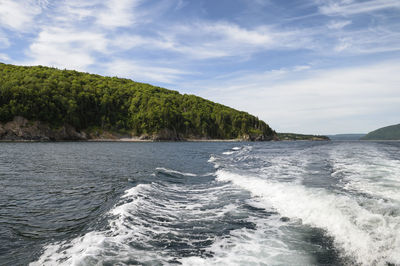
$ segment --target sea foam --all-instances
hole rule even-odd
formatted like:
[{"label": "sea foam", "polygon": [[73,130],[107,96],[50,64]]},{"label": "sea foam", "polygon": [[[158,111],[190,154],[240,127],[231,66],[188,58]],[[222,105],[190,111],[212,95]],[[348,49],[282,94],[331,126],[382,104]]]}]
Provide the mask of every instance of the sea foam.
[{"label": "sea foam", "polygon": [[258,197],[264,201],[267,206],[272,206],[282,215],[295,219],[299,219],[302,223],[326,230],[327,234],[332,236],[336,245],[339,250],[359,263],[366,265],[376,264],[377,265],[384,265],[388,262],[398,264],[400,260],[399,230],[400,222],[399,218],[375,213],[362,207],[353,198],[343,195],[338,195],[330,192],[324,189],[308,188],[297,184],[287,183],[272,182],[256,176],[245,176],[222,170],[217,171],[217,179],[221,182],[231,182],[236,185],[251,192],[253,196]]}]

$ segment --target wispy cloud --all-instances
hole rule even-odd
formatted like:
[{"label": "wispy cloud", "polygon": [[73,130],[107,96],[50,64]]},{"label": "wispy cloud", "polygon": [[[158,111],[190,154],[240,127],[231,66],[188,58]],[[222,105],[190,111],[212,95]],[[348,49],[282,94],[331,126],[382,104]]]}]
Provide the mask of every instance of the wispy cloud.
[{"label": "wispy cloud", "polygon": [[174,51],[182,54],[192,59],[203,59],[227,57],[240,57],[244,58],[260,51],[266,51],[276,49],[294,49],[311,45],[311,41],[308,36],[303,35],[297,30],[289,30],[277,29],[265,26],[249,28],[245,28],[233,23],[221,21],[215,22],[199,21],[189,24],[170,27],[165,30],[161,29],[158,33],[160,37],[155,41],[149,41],[159,48]]},{"label": "wispy cloud", "polygon": [[[315,132],[320,134],[352,132],[356,132],[365,128],[369,130],[385,125],[399,122],[394,114],[400,113],[400,96],[398,90],[400,78],[397,74],[400,69],[400,63],[391,61],[366,66],[318,71],[307,70],[300,76],[291,69],[273,71],[256,74],[251,74],[225,82],[217,81],[209,82],[207,86],[209,90],[201,92],[202,96],[243,110],[247,110],[258,115],[279,131],[301,131],[305,133]],[[376,116],[383,117],[380,121],[375,120]]]},{"label": "wispy cloud", "polygon": [[43,6],[46,2],[45,1],[25,0],[2,0],[0,3],[0,25],[6,28],[13,30],[22,31],[26,31],[33,26],[32,22],[37,15],[41,13]]},{"label": "wispy cloud", "polygon": [[0,54],[0,60],[6,61],[10,59],[8,55],[1,53]]},{"label": "wispy cloud", "polygon": [[158,67],[151,65],[149,65],[145,62],[138,62],[133,60],[115,59],[109,63],[105,64],[105,71],[108,75],[112,76],[116,73],[123,77],[128,77],[134,80],[138,81],[155,82],[159,82],[169,84],[174,84],[184,76],[190,73],[176,68],[170,67]]},{"label": "wispy cloud", "polygon": [[339,15],[344,16],[363,13],[368,13],[384,9],[393,8],[400,9],[400,1],[396,0],[372,0],[359,2],[344,0],[329,0],[327,1],[317,1],[321,4],[319,8],[321,13],[326,15],[333,16]]},{"label": "wispy cloud", "polygon": [[130,34],[123,34],[116,36],[111,42],[111,44],[121,49],[128,50],[136,48],[147,50],[160,50],[172,52],[192,60],[203,60],[215,58],[232,57],[247,57],[258,51],[263,51],[275,49],[291,49],[302,46],[311,41],[305,37],[301,37],[297,31],[281,31],[267,27],[260,27],[248,29],[241,27],[236,24],[225,22],[216,22],[212,23],[204,21],[200,22],[199,21],[184,25],[169,25],[161,27],[150,36],[144,36],[136,33]]},{"label": "wispy cloud", "polygon": [[377,26],[369,29],[354,30],[350,31],[344,31],[337,33],[332,33],[336,40],[335,51],[341,52],[345,52],[353,54],[374,54],[382,52],[399,51],[400,47],[398,44],[400,39],[400,31],[393,31],[391,28]]},{"label": "wispy cloud", "polygon": [[141,2],[141,0],[110,0],[105,2],[105,6],[100,12],[96,14],[96,22],[100,25],[109,28],[122,27],[126,27],[131,25],[135,22],[137,18],[134,10]]},{"label": "wispy cloud", "polygon": [[351,24],[353,22],[349,20],[343,20],[341,21],[332,21],[327,25],[329,29],[333,29],[336,30],[344,28],[346,26]]}]

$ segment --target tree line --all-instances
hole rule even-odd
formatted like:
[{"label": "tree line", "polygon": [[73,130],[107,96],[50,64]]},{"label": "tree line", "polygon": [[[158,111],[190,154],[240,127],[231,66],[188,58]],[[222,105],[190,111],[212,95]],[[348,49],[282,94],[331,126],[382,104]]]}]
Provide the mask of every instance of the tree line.
[{"label": "tree line", "polygon": [[266,123],[251,115],[193,95],[181,94],[176,91],[166,89],[117,77],[108,77],[69,70],[62,70],[40,66],[31,67],[0,64],[0,122],[6,122],[11,120],[16,116],[22,116],[30,120],[48,122],[53,128],[68,124],[79,130],[91,129],[95,128],[119,132],[129,132],[134,135],[151,134],[159,132],[164,129],[173,130],[185,137],[203,137],[221,139],[240,138],[247,135],[273,136],[275,133]]}]

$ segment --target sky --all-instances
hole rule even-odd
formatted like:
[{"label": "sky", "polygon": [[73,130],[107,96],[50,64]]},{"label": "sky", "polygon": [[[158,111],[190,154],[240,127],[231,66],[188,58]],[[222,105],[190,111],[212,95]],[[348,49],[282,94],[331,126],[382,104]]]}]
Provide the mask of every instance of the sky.
[{"label": "sky", "polygon": [[105,75],[122,77],[200,96],[255,115],[266,122],[276,131],[317,134],[366,133],[380,127],[400,123],[400,0],[107,0],[0,0],[0,62],[21,65],[42,65],[76,70]]}]

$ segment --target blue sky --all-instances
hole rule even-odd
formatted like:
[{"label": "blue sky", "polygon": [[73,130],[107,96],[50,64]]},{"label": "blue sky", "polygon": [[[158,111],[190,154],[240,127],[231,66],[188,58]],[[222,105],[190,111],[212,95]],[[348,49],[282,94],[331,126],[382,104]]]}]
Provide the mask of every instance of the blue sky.
[{"label": "blue sky", "polygon": [[311,0],[307,1],[261,0],[114,0],[105,1],[65,0],[0,0],[0,62],[22,65],[43,65],[127,78],[197,95],[256,115],[278,131],[319,134],[368,132],[382,126],[400,123],[400,0]]}]

